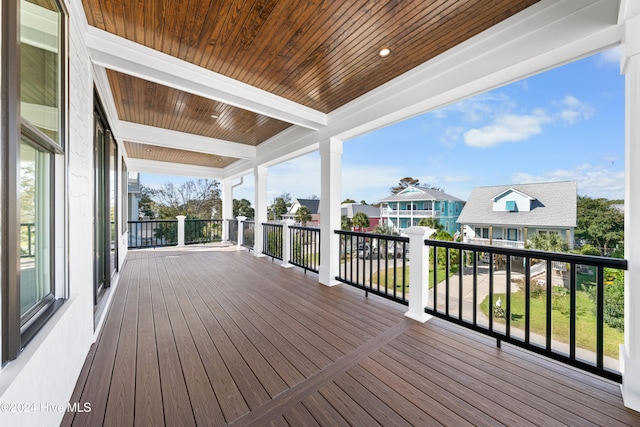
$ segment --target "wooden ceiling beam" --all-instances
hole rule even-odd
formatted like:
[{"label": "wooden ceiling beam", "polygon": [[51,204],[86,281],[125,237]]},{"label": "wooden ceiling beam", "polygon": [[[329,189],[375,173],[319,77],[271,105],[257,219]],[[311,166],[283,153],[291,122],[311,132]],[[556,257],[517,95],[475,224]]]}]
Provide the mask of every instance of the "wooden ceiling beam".
[{"label": "wooden ceiling beam", "polygon": [[172,176],[184,176],[198,178],[219,179],[223,179],[223,169],[203,166],[192,165],[188,165],[151,160],[133,158],[129,158],[127,164],[128,170],[140,173],[148,173]]},{"label": "wooden ceiling beam", "polygon": [[327,125],[327,115],[321,112],[265,91],[160,52],[94,27],[89,27],[87,33],[87,43],[93,63],[97,65],[210,99],[211,99],[309,129],[318,130]]}]

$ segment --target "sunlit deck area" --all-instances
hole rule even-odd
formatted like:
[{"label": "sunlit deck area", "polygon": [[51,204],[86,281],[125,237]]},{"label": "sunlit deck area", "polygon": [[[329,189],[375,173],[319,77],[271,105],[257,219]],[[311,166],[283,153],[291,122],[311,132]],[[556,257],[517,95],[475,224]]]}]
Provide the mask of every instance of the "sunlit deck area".
[{"label": "sunlit deck area", "polygon": [[70,402],[91,403],[91,412],[67,413],[63,425],[439,425],[640,425],[640,414],[624,407],[619,385],[505,344],[498,349],[494,340],[436,318],[422,325],[403,316],[406,307],[344,285],[329,287],[318,284],[317,277],[296,268],[285,269],[267,258],[258,258],[234,247],[198,247],[130,251],[101,335],[91,349]]}]

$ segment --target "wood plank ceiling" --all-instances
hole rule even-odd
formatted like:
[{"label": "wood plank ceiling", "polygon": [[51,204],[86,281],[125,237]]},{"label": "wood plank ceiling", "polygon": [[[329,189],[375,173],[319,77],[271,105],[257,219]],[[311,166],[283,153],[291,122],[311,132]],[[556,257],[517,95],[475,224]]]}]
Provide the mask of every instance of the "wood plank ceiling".
[{"label": "wood plank ceiling", "polygon": [[[81,0],[90,25],[322,112],[328,113],[534,4],[539,0],[414,0],[366,1],[257,0],[253,1],[217,0]],[[233,141],[243,144],[258,145],[290,125],[284,122],[192,95],[119,73],[110,70],[108,75],[120,120]],[[383,59],[377,53],[383,48],[391,49],[391,54]],[[212,122],[211,114],[219,115],[219,119]]]}]

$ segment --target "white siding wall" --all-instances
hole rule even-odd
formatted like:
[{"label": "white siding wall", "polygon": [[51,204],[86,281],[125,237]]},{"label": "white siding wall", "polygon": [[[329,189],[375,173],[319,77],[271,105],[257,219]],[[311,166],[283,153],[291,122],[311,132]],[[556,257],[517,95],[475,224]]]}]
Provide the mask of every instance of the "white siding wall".
[{"label": "white siding wall", "polygon": [[70,109],[68,118],[69,136],[66,153],[68,161],[68,214],[67,230],[69,239],[68,252],[68,267],[69,299],[29,344],[16,360],[8,364],[0,373],[0,402],[31,403],[35,405],[36,412],[10,413],[0,411],[0,426],[58,426],[65,413],[53,409],[47,410],[40,405],[61,405],[66,406],[72,392],[90,346],[94,340],[92,287],[93,275],[91,258],[93,223],[92,182],[93,161],[92,138],[92,114],[93,82],[89,56],[84,43],[84,36],[72,18],[69,27],[69,86],[68,91]]}]

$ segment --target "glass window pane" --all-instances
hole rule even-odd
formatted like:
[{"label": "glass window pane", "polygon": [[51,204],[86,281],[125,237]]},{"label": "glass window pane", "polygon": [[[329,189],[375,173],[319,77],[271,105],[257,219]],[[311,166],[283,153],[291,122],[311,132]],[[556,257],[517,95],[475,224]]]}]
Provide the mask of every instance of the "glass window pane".
[{"label": "glass window pane", "polygon": [[60,143],[61,115],[61,59],[60,48],[62,26],[60,8],[55,0],[21,0],[20,19],[21,26],[20,30],[21,82],[21,116],[57,143]]},{"label": "glass window pane", "polygon": [[51,293],[51,255],[50,251],[51,243],[51,188],[50,184],[51,154],[41,151],[22,141],[20,148],[20,188],[19,192],[20,202],[20,248],[21,260],[20,283],[20,311],[21,317]]}]

